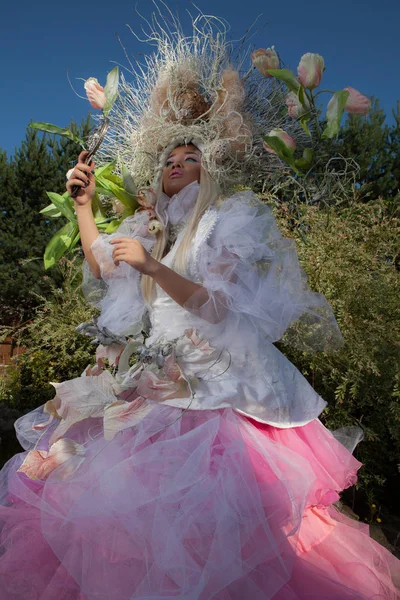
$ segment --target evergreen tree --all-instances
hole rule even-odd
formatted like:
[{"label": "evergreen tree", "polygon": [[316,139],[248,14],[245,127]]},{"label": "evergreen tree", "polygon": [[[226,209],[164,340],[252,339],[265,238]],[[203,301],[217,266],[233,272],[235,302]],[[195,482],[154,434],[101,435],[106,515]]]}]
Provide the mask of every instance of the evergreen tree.
[{"label": "evergreen tree", "polygon": [[379,106],[379,100],[374,100],[369,114],[365,117],[360,117],[359,115],[349,114],[344,125],[341,129],[338,138],[333,146],[336,151],[347,158],[353,158],[358,164],[360,168],[358,179],[361,196],[364,200],[375,199],[379,197],[388,198],[396,195],[398,185],[393,175],[393,162],[394,158],[391,146],[391,129],[385,122],[385,113]]},{"label": "evergreen tree", "polygon": [[[65,188],[65,174],[80,151],[79,146],[72,141],[46,136],[28,128],[26,138],[12,160],[8,160],[4,152],[0,154],[0,208],[1,220],[0,243],[0,323],[5,324],[15,323],[30,317],[41,296],[46,296],[51,293],[51,280],[59,282],[61,278],[57,266],[46,273],[43,266],[43,254],[46,245],[53,235],[62,225],[62,220],[46,219],[38,212],[49,203],[45,191],[63,192]],[[88,136],[90,126],[88,118],[78,130],[81,137]]]}]

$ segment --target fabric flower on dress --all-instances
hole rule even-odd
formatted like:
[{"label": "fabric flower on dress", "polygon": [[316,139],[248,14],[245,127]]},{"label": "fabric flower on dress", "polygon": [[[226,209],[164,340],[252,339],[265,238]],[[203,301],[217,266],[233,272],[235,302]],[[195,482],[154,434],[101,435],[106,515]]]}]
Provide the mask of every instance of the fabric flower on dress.
[{"label": "fabric flower on dress", "polygon": [[116,434],[128,428],[132,427],[146,417],[149,412],[153,409],[153,406],[147,402],[144,398],[139,397],[131,402],[129,402],[122,400],[118,400],[106,407],[104,411],[104,438],[110,442]]},{"label": "fabric flower on dress", "polygon": [[157,235],[158,232],[163,230],[164,228],[161,222],[156,219],[154,219],[150,221],[148,227],[148,232],[152,235]]},{"label": "fabric flower on dress", "polygon": [[61,439],[51,445],[49,452],[36,450],[30,451],[18,471],[26,474],[30,479],[37,480],[45,479],[58,467],[68,462],[63,469],[60,469],[59,478],[64,479],[71,475],[80,465],[83,461],[85,456],[85,448],[81,445],[70,439]]},{"label": "fabric flower on dress", "polygon": [[139,190],[138,189],[137,198],[138,202],[141,207],[146,210],[150,218],[154,218],[156,215],[155,209],[156,199],[156,195],[151,188],[144,188]]},{"label": "fabric flower on dress", "polygon": [[153,401],[159,402],[176,398],[190,398],[191,394],[190,387],[179,366],[175,361],[175,353],[173,352],[166,360],[163,370],[154,371],[150,369],[145,370],[141,375],[138,383],[137,390],[138,394],[143,397]]},{"label": "fabric flower on dress", "polygon": [[52,383],[56,390],[57,395],[53,400],[54,406],[60,419],[60,422],[50,439],[50,445],[61,438],[72,425],[89,418],[103,417],[105,407],[111,403],[115,402],[116,398],[112,387],[115,382],[114,377],[107,371],[102,371],[100,375],[87,377],[80,377],[61,383]]}]

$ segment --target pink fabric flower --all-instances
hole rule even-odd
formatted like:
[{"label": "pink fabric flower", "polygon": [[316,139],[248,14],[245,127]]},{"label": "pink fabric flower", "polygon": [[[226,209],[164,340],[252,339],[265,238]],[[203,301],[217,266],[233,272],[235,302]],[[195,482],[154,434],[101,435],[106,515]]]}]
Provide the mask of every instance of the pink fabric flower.
[{"label": "pink fabric flower", "polygon": [[299,118],[308,111],[310,107],[309,103],[307,99],[304,100],[307,106],[307,109],[303,106],[298,97],[296,93],[290,92],[285,100],[288,108],[288,114],[290,118]]},{"label": "pink fabric flower", "polygon": [[[100,359],[106,358],[111,366],[118,366],[119,359],[125,347],[115,343],[104,346],[105,345],[99,345],[96,350],[96,362],[99,363]],[[104,364],[101,360],[101,364],[105,365]]]},{"label": "pink fabric flower", "polygon": [[[281,128],[277,128],[272,130],[268,133],[268,137],[275,137],[279,138],[292,153],[296,150],[296,143],[294,139]],[[277,154],[275,150],[264,141],[263,146],[266,151],[273,154]]]},{"label": "pink fabric flower", "polygon": [[190,390],[187,382],[181,377],[178,381],[174,381],[167,377],[163,378],[161,374],[146,369],[141,375],[137,389],[137,392],[142,396],[150,400],[160,402],[177,398],[190,398]]},{"label": "pink fabric flower", "polygon": [[370,108],[370,100],[366,96],[362,94],[357,90],[349,86],[344,88],[344,90],[349,92],[349,96],[346,103],[345,108],[346,111],[352,114],[356,114],[365,115],[369,112]]},{"label": "pink fabric flower", "polygon": [[104,436],[105,440],[111,441],[117,433],[133,426],[139,422],[152,410],[153,406],[147,402],[144,398],[139,397],[130,402],[122,400],[118,400],[106,407],[104,413]]},{"label": "pink fabric flower", "polygon": [[85,448],[71,439],[60,439],[50,447],[50,452],[34,450],[29,452],[18,471],[24,473],[30,478],[34,480],[46,479],[52,471],[67,461],[71,462],[60,472],[60,479],[64,479],[73,473],[80,465],[83,462],[85,454]]},{"label": "pink fabric flower", "polygon": [[273,45],[271,48],[264,49],[260,48],[260,49],[254,51],[251,56],[252,63],[257,69],[264,77],[273,77],[268,72],[268,70],[273,69],[279,69],[280,63],[279,57],[276,52]]},{"label": "pink fabric flower", "polygon": [[145,188],[138,190],[137,197],[138,202],[141,207],[146,210],[148,214],[150,219],[155,218],[156,214],[155,210],[156,196],[155,192],[150,188]]},{"label": "pink fabric flower", "polygon": [[300,82],[307,89],[313,89],[319,86],[321,81],[324,68],[324,58],[318,54],[311,53],[307,53],[302,56],[297,70]]},{"label": "pink fabric flower", "polygon": [[88,98],[92,107],[98,110],[102,110],[106,107],[107,100],[106,96],[104,92],[104,88],[100,85],[97,79],[92,76],[85,81],[84,86]]}]

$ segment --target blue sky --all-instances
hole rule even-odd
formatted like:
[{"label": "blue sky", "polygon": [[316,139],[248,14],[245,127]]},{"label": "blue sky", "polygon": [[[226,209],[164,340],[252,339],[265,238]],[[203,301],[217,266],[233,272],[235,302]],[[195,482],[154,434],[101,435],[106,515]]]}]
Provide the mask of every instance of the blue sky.
[{"label": "blue sky", "polygon": [[[79,122],[87,114],[88,104],[73,93],[67,79],[68,72],[77,90],[82,92],[82,83],[79,79],[94,76],[104,83],[106,74],[113,66],[112,61],[127,64],[117,37],[118,33],[130,55],[137,56],[149,49],[136,41],[126,26],[127,22],[136,30],[140,25],[140,20],[135,11],[135,3],[124,0],[101,0],[83,3],[72,0],[65,2],[42,0],[17,0],[2,7],[0,43],[1,100],[0,123],[0,146],[10,154],[25,136],[25,129],[30,120],[50,122],[65,127],[72,118]],[[400,18],[400,2],[396,0],[382,0],[370,3],[359,0],[291,0],[268,2],[257,0],[198,0],[197,4],[204,13],[222,16],[231,23],[231,38],[238,39],[258,15],[262,14],[260,21],[268,23],[251,42],[256,48],[274,45],[287,66],[296,69],[300,56],[306,52],[317,52],[325,58],[326,69],[323,88],[338,89],[350,84],[366,95],[379,97],[390,121],[391,112],[400,96],[399,62],[400,58],[400,37],[398,33]],[[195,13],[192,2],[182,0],[168,3],[170,8],[184,16],[187,8]],[[148,16],[153,8],[149,0],[139,0],[137,6],[142,13]]]}]

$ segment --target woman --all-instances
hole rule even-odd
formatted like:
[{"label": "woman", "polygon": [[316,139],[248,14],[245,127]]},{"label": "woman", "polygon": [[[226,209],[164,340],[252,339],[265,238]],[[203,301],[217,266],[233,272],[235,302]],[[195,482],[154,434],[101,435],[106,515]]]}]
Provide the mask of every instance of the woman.
[{"label": "woman", "polygon": [[[178,53],[149,85],[151,99],[138,131],[128,131],[126,111],[117,138],[125,138],[136,179],[150,180],[144,164],[155,147],[156,192],[141,192],[142,209],[124,221],[115,235],[99,235],[90,206],[95,187],[93,165],[85,166],[83,152],[66,186],[70,194],[78,187],[74,200],[88,271],[87,292],[101,291],[101,314],[94,329],[99,340],[98,365],[74,380],[56,384],[56,398],[18,421],[17,432],[27,452],[12,459],[3,471],[0,489],[8,490],[1,507],[0,599],[112,600],[178,598],[188,600],[331,600],[397,598],[391,575],[398,561],[369,537],[366,526],[345,517],[333,507],[339,491],[353,484],[360,464],[317,419],[326,404],[291,363],[272,344],[283,337],[326,348],[341,337],[326,299],[308,289],[292,241],[282,239],[270,210],[249,190],[229,195],[220,192],[232,174],[240,175],[251,160],[260,161],[248,115],[241,117],[244,98],[238,74],[227,67],[217,79],[214,53],[208,79],[217,91],[214,103],[192,81],[196,67],[204,78],[203,54],[196,49],[195,61],[181,43]],[[143,106],[130,97],[129,106]],[[114,368],[105,369],[104,356]]]}]

